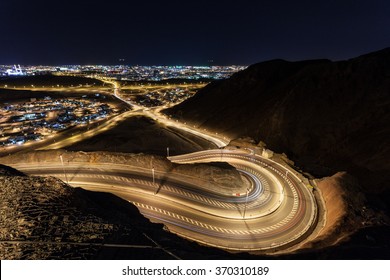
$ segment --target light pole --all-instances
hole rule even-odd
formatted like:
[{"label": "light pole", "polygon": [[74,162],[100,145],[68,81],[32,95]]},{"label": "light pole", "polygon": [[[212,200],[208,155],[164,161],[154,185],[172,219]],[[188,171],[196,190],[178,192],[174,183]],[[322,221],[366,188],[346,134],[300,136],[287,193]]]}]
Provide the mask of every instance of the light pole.
[{"label": "light pole", "polygon": [[251,159],[254,163],[255,159],[255,153],[254,149],[250,149],[250,153],[251,151],[250,155],[252,156]]},{"label": "light pole", "polygon": [[60,157],[60,158],[63,169],[64,174],[66,181],[67,185],[69,183],[68,180],[66,172],[64,167],[63,158],[61,154]]},{"label": "light pole", "polygon": [[243,219],[245,219],[246,210],[248,199],[249,188],[248,190],[247,188],[246,193],[246,198],[245,202],[243,215]]}]

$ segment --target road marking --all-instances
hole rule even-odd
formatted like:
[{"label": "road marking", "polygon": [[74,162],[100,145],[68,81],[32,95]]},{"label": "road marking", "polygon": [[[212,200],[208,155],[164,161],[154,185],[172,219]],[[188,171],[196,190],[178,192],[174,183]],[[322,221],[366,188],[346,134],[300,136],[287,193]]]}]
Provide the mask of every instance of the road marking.
[{"label": "road marking", "polygon": [[[153,206],[133,202],[147,216],[149,211],[155,213],[159,216],[167,216],[172,223],[173,219],[210,231],[231,235],[254,235],[269,234],[273,232],[281,231],[285,228],[293,226],[304,218],[309,221],[309,225],[296,234],[293,238],[297,238],[305,232],[313,221],[313,216],[303,212],[306,206],[314,204],[311,197],[311,204],[301,200],[304,194],[308,193],[306,185],[303,191],[301,188],[301,183],[293,175],[286,176],[278,165],[272,166],[267,163],[259,161],[240,154],[231,154],[223,152],[223,160],[231,160],[232,164],[240,163],[240,169],[245,170],[254,175],[258,179],[262,186],[261,194],[257,196],[256,200],[248,202],[247,207],[248,218],[252,209],[258,209],[265,212],[269,210],[273,213],[274,209],[267,209],[267,205],[282,205],[282,199],[288,200],[282,206],[286,208],[288,203],[288,213],[274,224],[253,229],[251,225],[249,230],[238,230],[224,227],[220,227],[214,224],[203,223],[195,219]],[[239,209],[242,211],[244,203],[233,203],[219,200],[185,189],[176,186],[178,183],[173,186],[168,182],[163,185],[161,194],[164,195],[164,199],[169,199],[169,196],[183,198],[206,205],[220,208],[221,213],[225,210],[236,210],[239,214]],[[129,177],[100,174],[75,174],[72,178],[86,178],[101,179],[110,184],[115,181],[120,187],[116,186],[112,188],[119,188],[123,185],[123,189],[130,187],[133,190],[141,190],[151,192],[158,186],[149,180],[134,179]],[[182,156],[180,162],[184,163],[208,161],[221,159],[221,154],[216,153],[211,156],[207,155],[207,152],[200,152],[195,156]],[[259,168],[266,168],[267,172],[275,176],[277,182],[281,182],[282,190],[274,186],[275,183],[265,175],[261,173]],[[63,174],[52,174],[62,179]],[[198,230],[201,234],[205,234],[202,230]],[[289,223],[294,219],[294,224]],[[196,231],[192,226],[191,230]],[[215,211],[213,207],[209,209]],[[100,168],[97,170],[105,170]]]}]

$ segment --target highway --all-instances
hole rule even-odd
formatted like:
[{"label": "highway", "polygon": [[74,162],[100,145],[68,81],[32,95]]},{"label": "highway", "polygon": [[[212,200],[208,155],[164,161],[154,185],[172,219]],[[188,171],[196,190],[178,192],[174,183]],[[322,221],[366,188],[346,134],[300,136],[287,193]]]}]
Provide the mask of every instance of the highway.
[{"label": "highway", "polygon": [[[112,85],[114,89],[114,96],[120,100],[126,103],[132,107],[135,114],[139,113],[150,118],[163,125],[173,127],[180,130],[185,131],[207,140],[213,143],[218,147],[225,147],[229,142],[229,140],[221,136],[205,131],[201,131],[192,126],[176,121],[170,120],[166,115],[159,113],[164,109],[169,107],[165,106],[162,106],[155,108],[150,109],[139,106],[122,97],[120,93],[120,83],[114,80],[100,79],[102,82],[108,83]],[[174,104],[170,105],[174,107]]]},{"label": "highway", "polygon": [[282,166],[245,150],[216,149],[177,156],[168,158],[173,162],[179,163],[212,162],[221,161],[230,163],[250,178],[251,186],[249,190],[236,194],[233,189],[231,193],[219,193],[218,188],[205,189],[194,176],[190,181],[188,177],[173,173],[165,174],[156,171],[156,178],[153,184],[150,170],[131,165],[74,163],[66,161],[66,154],[64,154],[64,167],[58,159],[47,163],[18,163],[11,166],[32,175],[55,176],[72,185],[95,191],[109,192],[131,202],[138,207],[142,214],[154,221],[164,223],[170,231],[189,239],[211,246],[232,250],[241,250],[245,251],[274,249],[299,242],[315,225],[317,212],[315,200],[310,190],[296,176],[289,172]]}]

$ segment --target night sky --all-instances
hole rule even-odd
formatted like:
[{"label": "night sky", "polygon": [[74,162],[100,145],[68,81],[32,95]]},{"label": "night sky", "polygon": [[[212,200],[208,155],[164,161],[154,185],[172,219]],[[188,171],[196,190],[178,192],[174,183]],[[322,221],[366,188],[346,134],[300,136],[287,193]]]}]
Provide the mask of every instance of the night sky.
[{"label": "night sky", "polygon": [[202,0],[192,1],[152,0],[148,1],[118,0],[103,1],[77,0],[56,1],[32,0],[0,0],[0,64],[119,64],[119,59],[124,58],[127,65],[217,65],[238,64],[245,65],[276,58],[295,60],[318,58],[328,58],[334,60],[346,59],[390,46],[390,0],[327,0],[323,1],[307,0],[254,0],[222,1]]}]

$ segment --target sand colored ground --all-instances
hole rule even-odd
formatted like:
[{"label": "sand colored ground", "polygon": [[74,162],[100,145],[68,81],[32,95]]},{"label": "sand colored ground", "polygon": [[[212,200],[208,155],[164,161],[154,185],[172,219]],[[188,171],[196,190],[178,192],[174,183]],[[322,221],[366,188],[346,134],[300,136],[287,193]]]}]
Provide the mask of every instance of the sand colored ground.
[{"label": "sand colored ground", "polygon": [[327,177],[317,181],[317,187],[321,192],[323,200],[325,203],[325,225],[319,233],[316,239],[317,241],[322,240],[327,238],[334,233],[337,228],[341,223],[347,214],[347,207],[345,199],[344,201],[345,192],[340,182],[345,173],[340,172],[330,177]]},{"label": "sand colored ground", "polygon": [[353,233],[362,227],[362,222],[364,218],[359,214],[357,214],[360,210],[364,208],[364,196],[358,191],[359,187],[353,177],[345,172],[338,172],[332,176],[314,180],[315,186],[315,195],[318,202],[319,211],[318,212],[318,224],[306,241],[294,247],[289,249],[289,251],[299,250],[324,248],[334,246],[347,239]]}]

